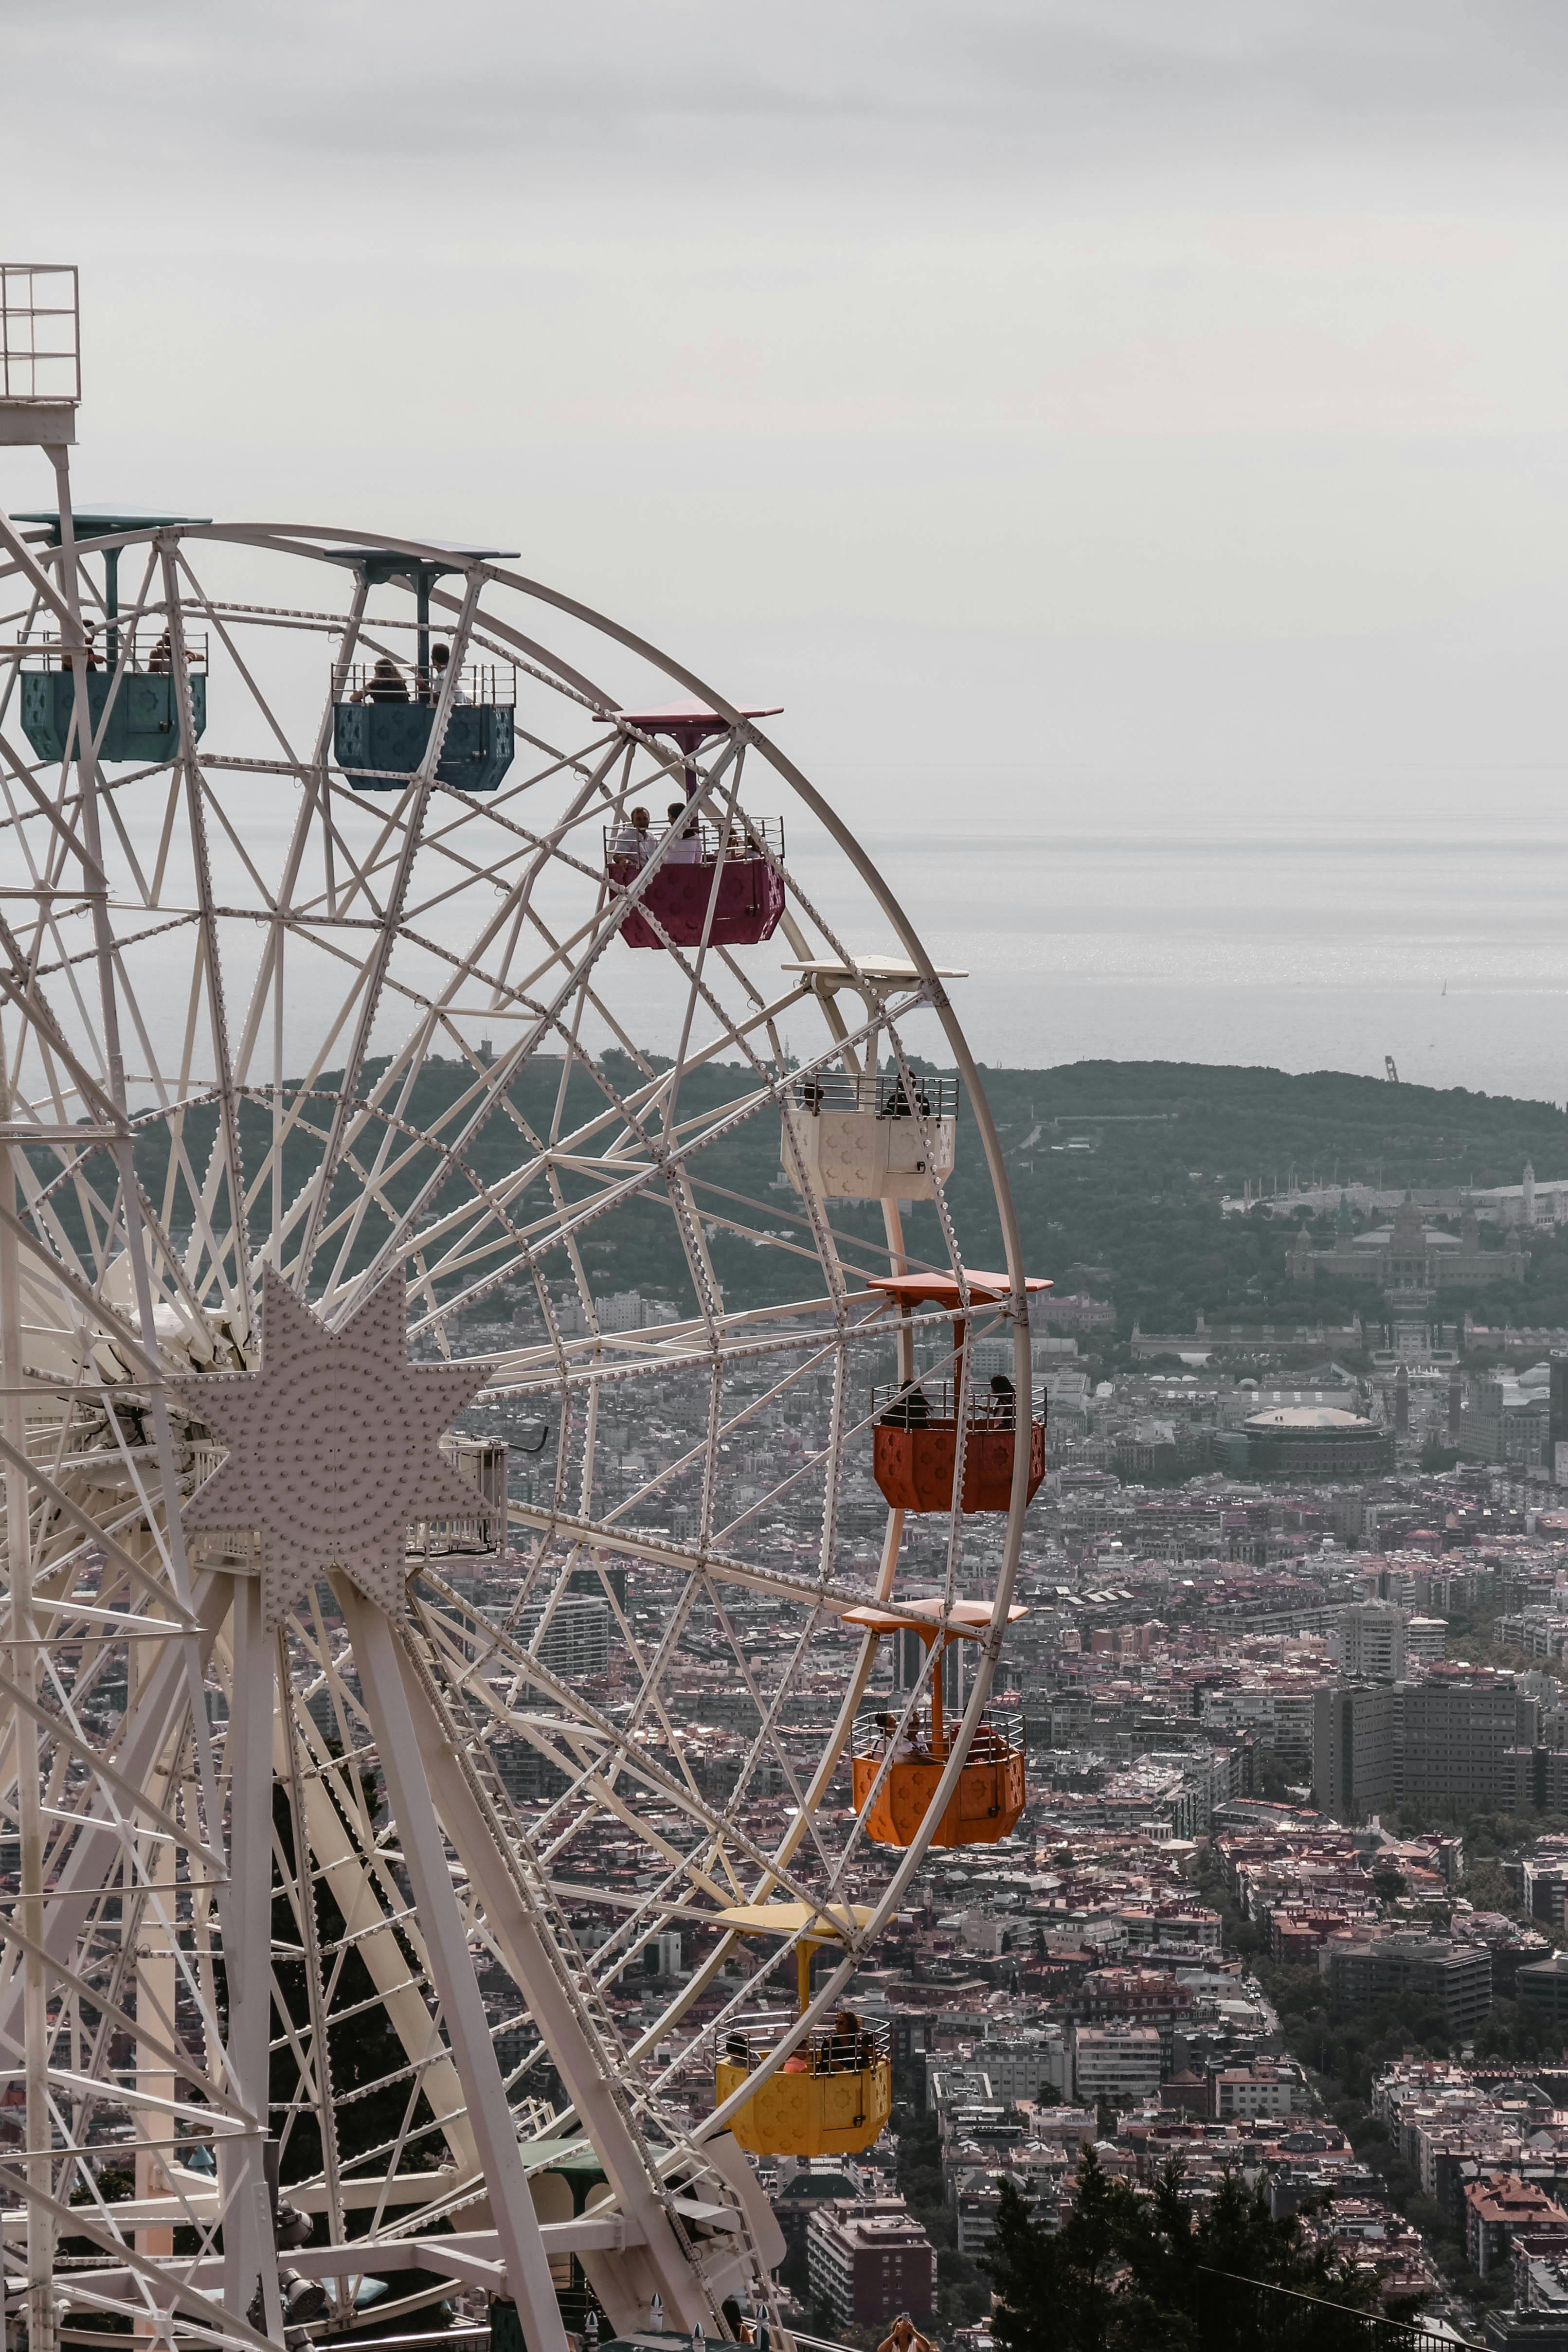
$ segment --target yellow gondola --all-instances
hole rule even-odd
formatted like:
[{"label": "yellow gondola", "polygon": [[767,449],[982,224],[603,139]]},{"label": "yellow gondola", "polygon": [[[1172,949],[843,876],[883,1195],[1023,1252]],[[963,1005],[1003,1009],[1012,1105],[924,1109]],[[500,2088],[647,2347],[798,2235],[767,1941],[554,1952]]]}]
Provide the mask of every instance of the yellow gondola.
[{"label": "yellow gondola", "polygon": [[[891,2109],[891,2072],[887,2029],[858,2020],[845,2027],[840,2021],[803,2036],[790,2056],[736,2113],[730,2126],[739,2145],[757,2155],[825,2156],[858,2154],[871,2146],[887,2124]],[[866,1906],[775,1903],[736,1906],[719,1915],[719,1924],[736,1931],[799,1938],[796,1948],[798,1998],[801,2014],[809,2006],[811,1954],[818,1946],[842,1939],[847,1930],[866,1926],[873,1915]],[[784,2035],[777,2025],[732,2030],[715,2068],[715,2104],[730,2099],[774,2051]]]}]

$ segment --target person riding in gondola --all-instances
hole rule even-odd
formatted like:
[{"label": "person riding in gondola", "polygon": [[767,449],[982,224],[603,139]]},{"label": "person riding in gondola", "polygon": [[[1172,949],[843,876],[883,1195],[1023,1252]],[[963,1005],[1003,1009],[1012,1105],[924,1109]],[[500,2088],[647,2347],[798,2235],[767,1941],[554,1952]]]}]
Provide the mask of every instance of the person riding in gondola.
[{"label": "person riding in gondola", "polygon": [[916,1382],[904,1389],[891,1401],[880,1417],[882,1426],[909,1429],[928,1427],[932,1418],[930,1403],[921,1385]]},{"label": "person riding in gondola", "polygon": [[354,702],[406,702],[409,698],[408,688],[395,660],[386,655],[376,658],[370,678],[364,687],[355,691],[350,698]]}]

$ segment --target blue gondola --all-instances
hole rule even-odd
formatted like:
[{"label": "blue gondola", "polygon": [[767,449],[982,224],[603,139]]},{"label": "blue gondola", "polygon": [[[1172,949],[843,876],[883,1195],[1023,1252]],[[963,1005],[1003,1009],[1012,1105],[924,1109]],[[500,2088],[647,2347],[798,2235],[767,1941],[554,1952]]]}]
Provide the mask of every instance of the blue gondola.
[{"label": "blue gondola", "polygon": [[[117,544],[95,550],[93,542],[195,519],[94,508],[72,515],[73,536],[81,553],[101,552],[105,574],[103,625],[86,679],[89,711],[98,758],[108,762],[165,763],[174,760],[180,747],[181,702],[162,623],[122,631],[119,620],[118,573],[121,549]],[[19,709],[22,730],[39,759],[62,760],[74,751],[75,675],[53,636],[42,636],[24,657],[19,672]],[[198,740],[206,724],[206,640],[203,637],[185,640],[192,719]],[[59,545],[61,532],[58,509],[16,516],[18,521],[46,525],[53,544]]]},{"label": "blue gondola", "polygon": [[[332,559],[351,563],[369,584],[401,583],[413,587],[416,607],[416,658],[411,664],[386,656],[337,674],[333,686],[333,757],[356,791],[400,791],[426,759],[443,679],[443,647],[431,646],[430,593],[435,580],[465,570],[465,563],[362,548]],[[496,791],[514,757],[515,672],[507,665],[485,664],[463,668],[457,699],[451,707],[435,773],[437,780],[466,793]],[[485,549],[453,550],[454,556],[488,557],[501,551]]]}]

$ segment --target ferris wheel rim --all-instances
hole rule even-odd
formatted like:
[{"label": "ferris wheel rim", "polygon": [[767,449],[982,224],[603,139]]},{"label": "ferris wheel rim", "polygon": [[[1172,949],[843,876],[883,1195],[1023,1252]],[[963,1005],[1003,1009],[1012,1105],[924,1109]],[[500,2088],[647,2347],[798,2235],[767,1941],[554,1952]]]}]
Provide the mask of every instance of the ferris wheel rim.
[{"label": "ferris wheel rim", "polygon": [[[636,656],[701,698],[743,739],[819,821],[829,839],[854,867],[910,959],[920,1003],[934,1010],[966,1087],[985,1151],[992,1193],[1003,1231],[1016,1360],[1027,1361],[1027,1325],[1018,1318],[1024,1268],[1006,1171],[977,1070],[944,988],[910,919],[872,861],[826,800],[773,740],[698,675],[637,634],[574,598],[483,557],[470,556],[440,542],[372,532],[350,532],[321,525],[245,525],[190,521],[78,542],[81,554],[161,539],[245,547],[289,559],[324,562],[341,570],[342,559],[316,541],[331,541],[343,549],[374,547],[416,565],[423,558],[482,579],[483,587],[530,599]],[[973,1683],[943,1776],[916,1839],[903,1851],[870,1920],[845,1947],[841,1965],[830,1973],[789,2036],[750,2080],[746,2096],[766,2080],[825,2011],[836,2002],[862,1954],[905,1900],[968,1755],[974,1727],[989,1695],[996,1650],[1016,1580],[1026,1497],[1027,1449],[1016,1446],[1001,1570],[997,1572],[991,1630],[978,1652]],[[839,1719],[811,1784],[819,1800],[845,1751],[876,1650],[876,1637],[866,1633],[856,1669],[846,1677]],[[610,698],[547,650],[523,639],[497,615],[487,612],[484,623],[552,665],[557,674],[545,682],[586,701],[596,720],[621,725]],[[723,1936],[686,1993],[660,2014],[636,2042],[631,2053],[637,2059],[681,2020],[721,1964],[733,1938]],[[718,2137],[743,2098],[739,2092],[725,2105],[680,2133],[668,2162],[678,2164]],[[874,1598],[887,1600],[898,1570],[900,1545],[886,1542]],[[653,2120],[662,2076],[645,2085],[644,2117]],[[781,1855],[760,1859],[766,1885],[778,1886]],[[413,1641],[413,1607],[394,1622],[401,1643]],[[841,1278],[847,1275],[836,1236],[827,1234],[832,1261]],[[847,984],[865,976],[854,958],[845,954]],[[819,1583],[794,1595],[804,1604],[826,1591]],[[396,930],[400,918],[389,915],[383,928]],[[716,1565],[710,1554],[700,1571],[706,1576]],[[964,1278],[963,1260],[954,1255],[961,1285]],[[790,1855],[805,1832],[803,1822]],[[693,1360],[707,1362],[711,1348]]]},{"label": "ferris wheel rim", "polygon": [[[1022,1258],[1006,1172],[973,1058],[944,989],[909,918],[879,871],[841,818],[788,756],[707,680],[659,646],[575,597],[508,567],[494,553],[422,537],[295,521],[247,522],[190,519],[79,541],[84,551],[173,540],[240,546],[342,567],[346,554],[371,548],[416,565],[426,562],[528,599],[575,621],[686,688],[752,743],[820,822],[837,848],[850,859],[904,948],[921,987],[921,999],[936,1013],[963,1076],[982,1134],[1016,1298],[1021,1293]],[[596,716],[608,722],[616,717],[613,699],[578,673],[570,673],[547,648],[539,648],[565,681],[592,696]],[[1018,1450],[1005,1543],[1013,1552],[1020,1540],[1027,1465]],[[993,1623],[1005,1625],[1016,1558],[996,1580]],[[843,1273],[837,1237],[828,1233],[833,1259]],[[966,1733],[954,1736],[960,1759],[969,1745]],[[487,623],[508,632],[499,614],[486,614]],[[858,974],[856,961],[846,956],[846,973]],[[900,1887],[909,1874],[906,1866],[894,1883]],[[882,1577],[875,1598],[887,1598]],[[214,1097],[223,1091],[220,1082],[208,1090]],[[595,1383],[597,1366],[586,1373]]]}]

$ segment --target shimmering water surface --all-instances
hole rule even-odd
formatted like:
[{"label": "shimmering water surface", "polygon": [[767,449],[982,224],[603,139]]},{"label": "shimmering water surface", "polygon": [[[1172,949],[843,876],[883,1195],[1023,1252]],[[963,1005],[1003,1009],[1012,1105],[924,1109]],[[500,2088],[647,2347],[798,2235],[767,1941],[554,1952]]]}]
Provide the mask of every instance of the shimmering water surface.
[{"label": "shimmering water surface", "polygon": [[[1400,829],[1342,818],[1325,833],[1239,819],[1214,830],[1072,831],[998,841],[921,833],[866,842],[937,961],[968,969],[952,992],[977,1055],[994,1065],[1039,1066],[1086,1057],[1177,1059],[1382,1074],[1388,1053],[1405,1079],[1563,1101],[1568,1083],[1568,824],[1517,823],[1480,839],[1474,823]],[[832,911],[837,894],[832,866],[807,850],[800,864]]]}]

